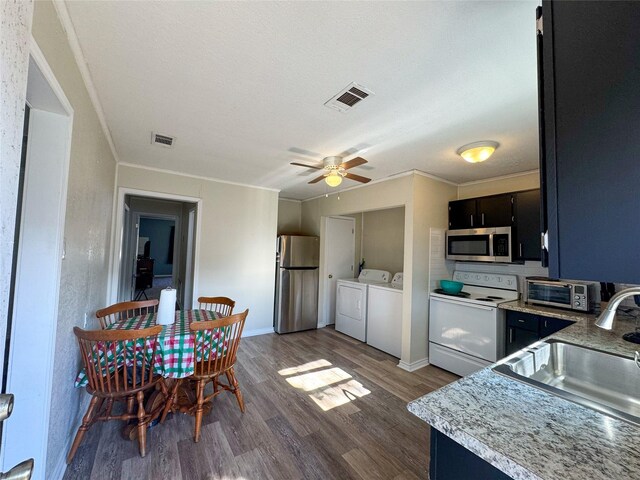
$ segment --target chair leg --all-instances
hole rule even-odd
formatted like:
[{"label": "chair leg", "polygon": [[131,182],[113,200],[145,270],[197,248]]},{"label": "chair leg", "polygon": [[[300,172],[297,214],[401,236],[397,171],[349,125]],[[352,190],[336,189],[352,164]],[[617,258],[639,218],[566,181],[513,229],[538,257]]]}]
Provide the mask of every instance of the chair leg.
[{"label": "chair leg", "polygon": [[239,405],[241,412],[244,413],[245,411],[245,407],[242,393],[240,389],[239,385],[235,376],[234,369],[230,368],[226,373],[229,384],[233,388],[233,392],[235,395]]},{"label": "chair leg", "polygon": [[134,407],[135,403],[135,397],[132,395],[127,398],[127,414],[131,415],[133,412]]},{"label": "chair leg", "polygon": [[177,391],[182,382],[182,379],[175,379],[175,382],[173,386],[169,391],[167,400],[161,416],[160,423],[164,422],[168,414],[172,409],[174,403],[177,403]]},{"label": "chair leg", "polygon": [[147,423],[145,420],[144,397],[144,392],[140,390],[137,394],[138,406],[138,427],[138,436],[139,448],[141,457],[144,457],[146,454],[146,443]]},{"label": "chair leg", "polygon": [[96,405],[98,404],[99,398],[95,396],[92,396],[89,406],[85,415],[84,415],[82,423],[77,432],[74,441],[70,450],[68,454],[66,463],[69,464],[71,463],[80,444],[86,432],[91,425],[94,416]]},{"label": "chair leg", "polygon": [[200,436],[201,425],[203,413],[204,396],[204,392],[205,380],[198,380],[196,389],[197,393],[197,404],[195,412],[195,423],[194,438],[194,442],[198,443]]}]

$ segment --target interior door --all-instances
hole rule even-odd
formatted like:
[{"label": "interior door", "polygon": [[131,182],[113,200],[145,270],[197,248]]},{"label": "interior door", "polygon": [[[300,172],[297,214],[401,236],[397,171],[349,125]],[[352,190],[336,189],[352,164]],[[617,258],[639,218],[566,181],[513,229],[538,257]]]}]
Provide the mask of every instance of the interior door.
[{"label": "interior door", "polygon": [[348,217],[325,217],[325,236],[322,255],[324,264],[325,302],[325,324],[335,324],[336,283],[337,279],[354,277],[355,237],[355,219]]}]

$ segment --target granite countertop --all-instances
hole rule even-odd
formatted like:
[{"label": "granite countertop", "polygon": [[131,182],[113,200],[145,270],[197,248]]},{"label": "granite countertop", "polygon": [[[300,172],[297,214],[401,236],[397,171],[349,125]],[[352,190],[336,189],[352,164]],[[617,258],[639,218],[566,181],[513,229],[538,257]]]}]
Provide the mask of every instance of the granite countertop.
[{"label": "granite countertop", "polygon": [[593,313],[586,313],[570,310],[566,310],[538,305],[529,304],[522,300],[515,300],[517,301],[506,302],[499,304],[499,308],[509,310],[542,315],[550,317],[568,320],[576,322],[594,322],[596,317]]},{"label": "granite countertop", "polygon": [[[488,367],[408,404],[409,411],[511,477],[517,479],[573,480],[620,479],[640,478],[640,427],[605,415],[496,373]],[[580,321],[549,337],[631,357],[638,347],[621,339],[622,334],[634,330],[635,322],[617,318],[612,331],[606,331],[594,326],[593,321]]]}]

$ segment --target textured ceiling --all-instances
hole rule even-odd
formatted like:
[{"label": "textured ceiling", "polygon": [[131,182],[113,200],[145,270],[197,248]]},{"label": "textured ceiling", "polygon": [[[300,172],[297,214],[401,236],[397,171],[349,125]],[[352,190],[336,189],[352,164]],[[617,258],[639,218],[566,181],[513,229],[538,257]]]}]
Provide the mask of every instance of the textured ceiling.
[{"label": "textured ceiling", "polygon": [[[306,185],[317,172],[288,165],[290,161],[319,162],[323,156],[359,151],[370,163],[351,171],[377,179],[414,168],[459,183],[537,169],[537,122],[535,28],[535,2],[226,2],[66,1],[67,7],[105,114],[120,161],[282,190],[281,197],[304,199],[327,191],[325,184]],[[354,80],[376,93],[345,115],[325,107],[323,103]],[[491,160],[481,164],[468,164],[454,153],[459,146],[486,138],[501,143]],[[151,131],[176,136],[176,145],[171,150],[150,144]],[[352,187],[356,183],[345,180],[340,188]]]}]

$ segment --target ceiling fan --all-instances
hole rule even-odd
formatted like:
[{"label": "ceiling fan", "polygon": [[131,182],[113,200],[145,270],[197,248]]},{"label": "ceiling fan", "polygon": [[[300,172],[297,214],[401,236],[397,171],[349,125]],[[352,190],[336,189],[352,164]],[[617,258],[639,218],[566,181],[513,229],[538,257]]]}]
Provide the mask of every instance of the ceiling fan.
[{"label": "ceiling fan", "polygon": [[341,184],[343,177],[352,180],[363,183],[367,183],[372,179],[347,172],[347,170],[367,163],[367,160],[361,157],[358,157],[343,163],[343,157],[337,156],[331,156],[323,159],[323,165],[312,165],[295,162],[291,162],[292,165],[326,171],[321,175],[307,183],[314,184],[324,179],[327,184],[332,187],[336,187]]}]

